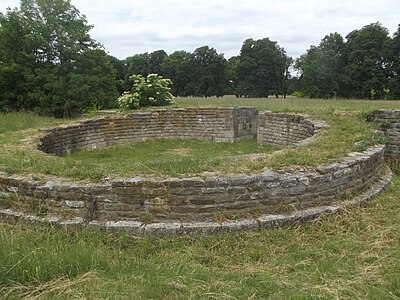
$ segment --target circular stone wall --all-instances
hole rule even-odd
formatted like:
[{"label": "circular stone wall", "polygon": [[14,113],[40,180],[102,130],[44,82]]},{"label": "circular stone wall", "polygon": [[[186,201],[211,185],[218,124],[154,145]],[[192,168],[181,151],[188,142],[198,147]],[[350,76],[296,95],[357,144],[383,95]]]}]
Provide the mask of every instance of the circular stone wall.
[{"label": "circular stone wall", "polygon": [[384,133],[386,140],[386,148],[385,155],[388,160],[395,162],[400,162],[400,110],[388,110],[380,109],[382,110],[377,110],[372,114],[373,119]]},{"label": "circular stone wall", "polygon": [[258,111],[253,108],[244,107],[242,108],[207,108],[165,109],[134,113],[120,118],[108,118],[84,121],[74,125],[57,127],[52,129],[43,130],[45,134],[41,139],[38,148],[44,152],[62,156],[84,149],[94,149],[111,145],[159,139],[192,139],[204,141],[227,142],[237,142],[243,140],[256,138],[257,133]]},{"label": "circular stone wall", "polygon": [[[299,219],[299,212],[310,211],[315,216],[314,208],[327,207],[332,210],[334,204],[381,182],[384,146],[374,146],[363,152],[351,154],[337,163],[322,165],[308,172],[292,171],[273,172],[269,170],[250,175],[205,176],[201,177],[160,179],[154,178],[132,178],[116,179],[96,184],[71,183],[60,180],[53,180],[42,183],[19,176],[10,176],[0,173],[0,198],[12,198],[17,195],[20,202],[29,202],[46,213],[46,217],[27,215],[9,208],[0,210],[0,216],[21,217],[32,221],[45,221],[61,224],[86,224],[111,228],[125,228],[135,233],[148,232],[171,232],[214,231],[219,229],[256,228],[265,224],[282,222],[282,215]],[[73,125],[46,130],[38,147],[45,152],[63,155],[82,149],[91,149],[113,144],[161,138],[185,138],[231,142],[257,137],[259,143],[272,143],[278,145],[294,145],[313,137],[320,125],[306,117],[292,114],[264,112],[259,114],[254,108],[217,108],[195,109],[161,110],[132,114],[122,118],[92,120]],[[222,220],[233,216],[242,220],[228,222]]]}]

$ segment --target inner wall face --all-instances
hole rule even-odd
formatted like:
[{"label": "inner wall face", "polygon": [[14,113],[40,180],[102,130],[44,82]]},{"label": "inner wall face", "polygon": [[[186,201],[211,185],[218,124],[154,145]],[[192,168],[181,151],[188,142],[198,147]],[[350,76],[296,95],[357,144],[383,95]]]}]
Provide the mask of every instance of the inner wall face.
[{"label": "inner wall face", "polygon": [[89,120],[73,126],[55,128],[49,131],[47,135],[42,138],[39,147],[42,151],[60,156],[64,156],[83,149],[94,149],[115,144],[127,143],[158,139],[191,139],[203,141],[228,142],[235,142],[255,138],[257,134],[258,111],[253,108],[208,108],[202,109],[195,108],[191,109],[160,110],[130,114],[126,117],[109,119]]},{"label": "inner wall face", "polygon": [[146,140],[165,139],[191,139],[204,141],[227,142],[235,142],[257,138],[258,144],[269,144],[281,146],[291,145],[313,135],[315,130],[313,122],[302,116],[284,113],[263,112],[259,114],[255,108],[243,107],[241,108],[196,108],[165,110],[158,110],[131,114],[125,117],[119,118],[102,119],[85,121],[75,125],[59,127],[45,131],[46,135],[42,137],[38,146],[39,150],[59,156],[64,156],[80,150],[100,148],[115,144],[138,142]]},{"label": "inner wall face", "polygon": [[[87,222],[92,220],[105,221],[131,220],[143,222],[198,221],[211,221],[231,215],[242,217],[256,216],[260,214],[275,214],[288,209],[302,209],[330,203],[340,196],[351,194],[368,186],[379,178],[383,160],[384,146],[370,148],[362,153],[355,154],[339,163],[321,166],[310,172],[272,172],[268,170],[252,175],[236,175],[200,178],[172,178],[164,180],[153,178],[138,178],[118,179],[96,184],[69,183],[59,180],[43,183],[21,177],[6,176],[0,173],[0,188],[32,201],[47,208],[50,214],[82,218]],[[84,149],[92,149],[109,145],[154,139],[193,139],[220,142],[233,142],[257,137],[258,143],[279,145],[283,146],[296,144],[313,135],[316,127],[313,121],[303,116],[285,113],[259,112],[253,108],[194,108],[190,109],[159,110],[132,114],[125,117],[85,121],[75,125],[59,127],[45,131],[38,148],[46,152],[61,156]]]}]

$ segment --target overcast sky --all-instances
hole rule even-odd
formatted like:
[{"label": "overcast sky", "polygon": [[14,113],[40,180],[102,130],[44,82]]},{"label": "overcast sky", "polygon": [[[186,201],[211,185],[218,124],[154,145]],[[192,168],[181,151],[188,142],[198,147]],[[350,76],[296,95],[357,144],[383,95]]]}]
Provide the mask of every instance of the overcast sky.
[{"label": "overcast sky", "polygon": [[[87,18],[88,22],[94,26],[90,36],[104,45],[108,53],[121,59],[131,55],[163,49],[169,54],[177,50],[192,51],[201,46],[208,45],[215,48],[220,53],[224,53],[226,58],[239,54],[243,41],[248,38],[258,39],[268,37],[286,50],[289,55],[296,58],[302,54],[312,45],[317,45],[326,34],[337,31],[344,36],[354,29],[359,29],[365,25],[379,21],[389,30],[391,35],[395,32],[400,21],[400,0],[256,0],[154,0],[150,1],[136,0],[70,0]],[[19,0],[0,0],[0,9],[3,13],[7,8],[19,6]]]}]

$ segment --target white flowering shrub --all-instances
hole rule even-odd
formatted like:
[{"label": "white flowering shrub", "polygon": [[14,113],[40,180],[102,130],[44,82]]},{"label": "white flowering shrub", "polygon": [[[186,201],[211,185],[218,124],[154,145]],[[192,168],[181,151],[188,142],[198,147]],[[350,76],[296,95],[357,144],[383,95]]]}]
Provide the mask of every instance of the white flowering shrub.
[{"label": "white flowering shrub", "polygon": [[156,74],[150,74],[145,78],[141,75],[134,75],[130,76],[130,79],[133,80],[133,86],[131,91],[124,92],[124,94],[118,98],[118,102],[121,109],[127,110],[132,109],[136,109],[140,107],[149,106],[162,106],[169,105],[174,103],[173,96],[170,92],[172,81],[169,79],[164,79]]}]

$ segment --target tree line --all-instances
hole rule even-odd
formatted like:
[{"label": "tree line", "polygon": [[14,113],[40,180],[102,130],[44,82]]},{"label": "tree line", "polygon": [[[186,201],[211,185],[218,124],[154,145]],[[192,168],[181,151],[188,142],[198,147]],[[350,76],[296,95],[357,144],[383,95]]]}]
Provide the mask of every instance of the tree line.
[{"label": "tree line", "polygon": [[367,25],[358,30],[353,30],[344,38],[338,33],[332,33],[325,36],[317,46],[311,46],[301,57],[296,60],[295,66],[300,73],[298,85],[300,91],[306,96],[314,98],[330,98],[334,97],[362,99],[400,99],[400,26],[391,38],[388,30],[380,22]]},{"label": "tree line", "polygon": [[289,70],[292,60],[276,42],[266,38],[258,40],[248,39],[243,43],[240,55],[227,59],[215,49],[208,46],[199,47],[192,52],[177,51],[169,55],[162,49],[151,53],[136,54],[120,62],[115,61],[119,70],[121,86],[120,90],[129,89],[129,77],[134,74],[139,74],[145,76],[152,73],[156,73],[172,80],[172,93],[176,96],[200,96],[204,97],[215,96],[219,97],[228,94],[234,94],[240,97],[267,97],[271,95],[287,95],[287,81],[289,77]]},{"label": "tree line", "polygon": [[257,40],[248,39],[243,42],[239,55],[227,59],[214,48],[207,46],[199,47],[192,52],[176,51],[169,55],[163,50],[133,55],[121,60],[107,54],[102,46],[89,36],[91,28],[84,15],[67,0],[21,0],[19,8],[9,9],[0,15],[0,111],[11,111],[28,110],[59,117],[69,117],[88,109],[116,107],[116,98],[125,91],[133,90],[132,75],[158,74],[173,81],[171,92],[174,96],[221,96],[229,94],[239,97],[252,97],[285,96],[296,91],[307,97],[329,98],[333,97],[379,99],[400,99],[400,28],[391,38],[387,29],[378,22],[350,32],[344,39],[339,33],[333,33],[324,37],[318,46],[312,46],[297,61],[290,57],[278,43],[267,38]]}]

